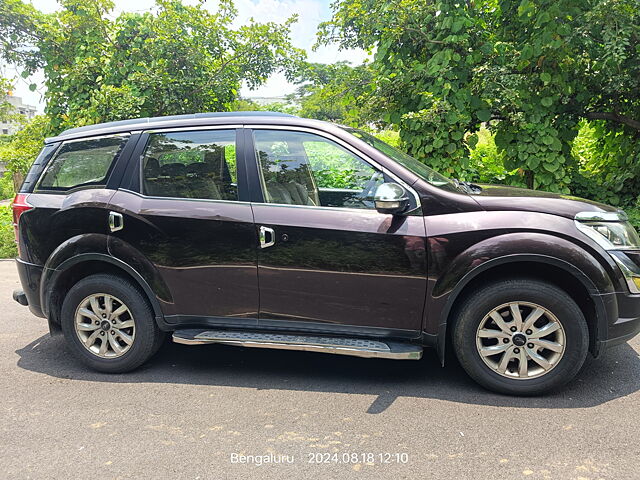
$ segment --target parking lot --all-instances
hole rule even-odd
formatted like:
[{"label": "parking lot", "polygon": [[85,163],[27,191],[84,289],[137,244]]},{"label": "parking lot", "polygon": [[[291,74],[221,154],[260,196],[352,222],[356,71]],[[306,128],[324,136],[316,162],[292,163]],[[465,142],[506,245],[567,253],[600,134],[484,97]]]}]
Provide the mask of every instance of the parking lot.
[{"label": "parking lot", "polygon": [[167,343],[150,363],[130,375],[109,375],[94,373],[77,364],[66,349],[62,337],[49,337],[46,321],[35,317],[11,299],[11,291],[20,284],[12,261],[1,261],[0,266],[0,478],[262,478],[418,478],[637,479],[640,475],[640,340],[610,350],[602,360],[590,360],[581,374],[566,389],[548,397],[514,398],[492,394],[475,385],[453,362],[442,369],[432,351],[419,362],[374,360],[308,353],[218,346],[187,346]]}]

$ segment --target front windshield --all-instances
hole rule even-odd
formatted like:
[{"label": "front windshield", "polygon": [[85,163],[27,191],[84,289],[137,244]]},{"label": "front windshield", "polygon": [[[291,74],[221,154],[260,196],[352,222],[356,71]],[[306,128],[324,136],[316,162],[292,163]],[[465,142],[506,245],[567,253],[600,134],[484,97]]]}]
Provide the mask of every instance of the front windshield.
[{"label": "front windshield", "polygon": [[400,164],[425,181],[435,186],[449,190],[459,191],[455,182],[441,174],[407,154],[379,139],[363,131],[354,128],[342,127],[347,131]]}]

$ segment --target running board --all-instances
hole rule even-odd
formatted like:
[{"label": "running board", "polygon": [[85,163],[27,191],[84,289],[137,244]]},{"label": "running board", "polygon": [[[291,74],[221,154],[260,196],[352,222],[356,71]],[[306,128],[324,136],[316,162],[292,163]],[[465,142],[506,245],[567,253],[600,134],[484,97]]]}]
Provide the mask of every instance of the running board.
[{"label": "running board", "polygon": [[420,346],[396,342],[351,338],[297,335],[273,333],[245,332],[222,330],[185,329],[173,332],[173,342],[189,345],[208,344],[224,344],[248,347],[308,351],[371,358],[418,360],[422,357],[423,348]]}]

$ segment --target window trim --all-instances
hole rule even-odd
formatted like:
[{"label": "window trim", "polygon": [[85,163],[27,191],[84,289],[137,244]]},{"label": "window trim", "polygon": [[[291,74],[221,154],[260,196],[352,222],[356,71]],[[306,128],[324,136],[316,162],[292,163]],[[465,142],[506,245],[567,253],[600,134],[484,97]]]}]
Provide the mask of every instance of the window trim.
[{"label": "window trim", "polygon": [[[137,165],[137,191],[131,188],[121,187],[117,189],[135,194],[143,198],[161,200],[209,202],[216,202],[240,204],[244,204],[248,203],[245,191],[248,187],[245,171],[244,153],[240,146],[243,142],[242,125],[212,125],[192,127],[178,127],[153,129],[140,131],[139,144],[137,144],[132,155],[134,161]],[[152,134],[176,132],[202,131],[205,130],[231,130],[235,136],[236,162],[236,171],[238,187],[238,198],[234,200],[178,197],[158,196],[148,195],[143,192],[144,178],[144,173],[143,164],[144,156]],[[129,187],[131,187],[132,182],[129,182]]]},{"label": "window trim", "polygon": [[420,199],[417,193],[410,185],[388,169],[380,164],[358,149],[333,134],[313,128],[297,126],[283,125],[272,125],[248,124],[243,127],[250,133],[249,136],[250,145],[247,149],[253,159],[253,163],[258,177],[257,179],[261,194],[261,202],[253,202],[273,206],[278,206],[291,207],[332,209],[342,211],[374,212],[379,213],[374,209],[366,209],[343,207],[335,207],[308,205],[300,205],[268,203],[264,194],[259,161],[257,157],[253,133],[256,130],[279,130],[290,131],[314,134],[334,142],[342,147],[349,152],[391,178],[406,189],[409,194],[413,196],[416,207],[404,214],[410,214],[421,209]]},{"label": "window trim", "polygon": [[[131,132],[122,132],[120,133],[85,137],[68,140],[59,143],[53,154],[40,174],[38,180],[34,186],[32,191],[35,193],[58,194],[65,195],[79,191],[91,189],[102,189],[106,188],[113,173],[117,165],[125,151],[128,143],[132,136]],[[124,142],[118,152],[114,157],[105,175],[103,183],[90,185],[82,184],[64,189],[41,188],[41,183],[55,160],[59,155],[61,150],[65,145],[84,141],[99,140],[104,138],[123,138]]]}]

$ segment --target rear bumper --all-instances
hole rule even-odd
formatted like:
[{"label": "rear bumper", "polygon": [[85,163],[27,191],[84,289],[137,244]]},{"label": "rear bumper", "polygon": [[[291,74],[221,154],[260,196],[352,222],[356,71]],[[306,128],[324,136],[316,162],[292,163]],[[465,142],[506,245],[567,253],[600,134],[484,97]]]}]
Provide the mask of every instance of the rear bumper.
[{"label": "rear bumper", "polygon": [[24,294],[30,311],[35,315],[39,317],[46,318],[42,311],[40,299],[40,285],[43,267],[26,262],[20,259],[16,259],[16,264]]},{"label": "rear bumper", "polygon": [[23,290],[14,290],[13,293],[13,300],[24,306],[28,306],[28,300]]}]

